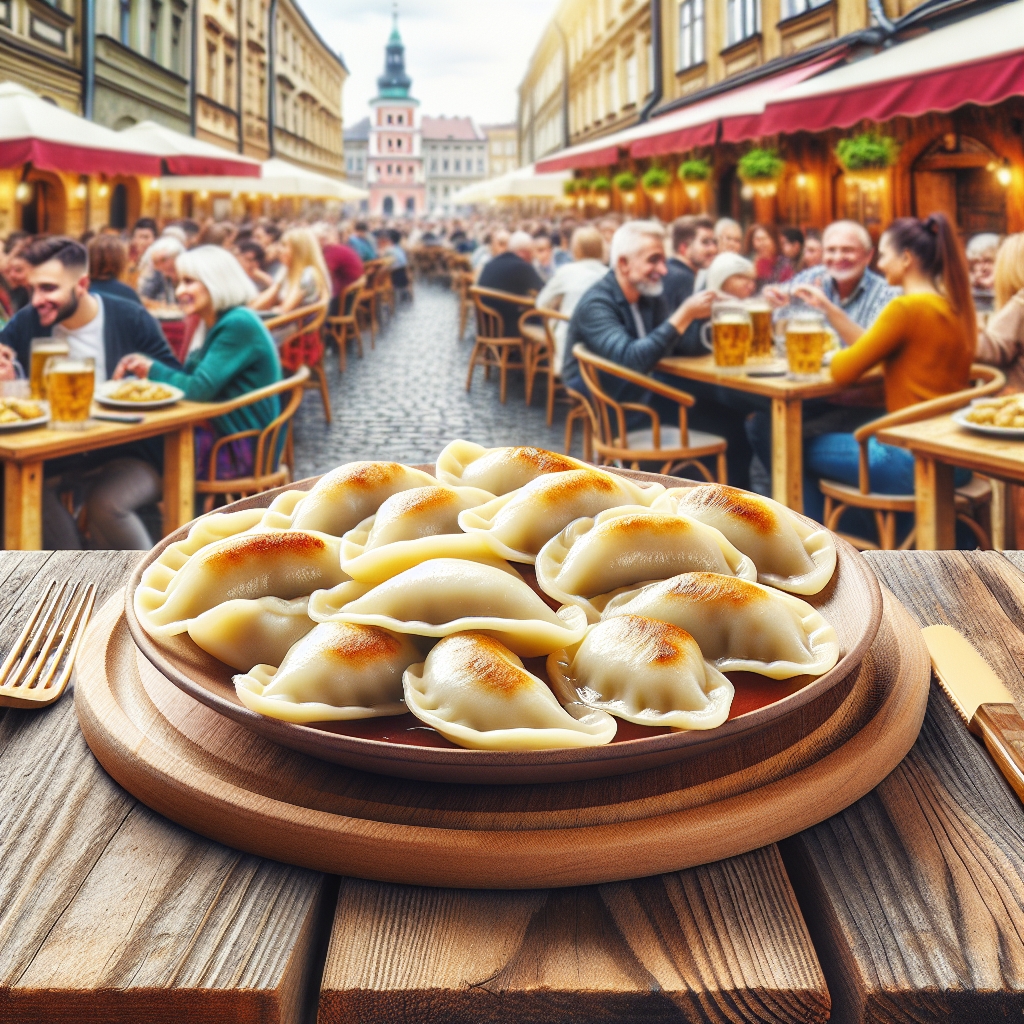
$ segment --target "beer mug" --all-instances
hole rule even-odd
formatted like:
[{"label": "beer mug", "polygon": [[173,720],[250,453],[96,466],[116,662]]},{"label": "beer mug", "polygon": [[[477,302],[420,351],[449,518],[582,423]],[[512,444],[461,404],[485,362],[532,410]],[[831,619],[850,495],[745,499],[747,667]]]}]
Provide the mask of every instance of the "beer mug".
[{"label": "beer mug", "polygon": [[747,300],[746,307],[750,315],[752,327],[752,336],[749,355],[751,360],[762,361],[767,361],[772,359],[774,355],[774,342],[772,318],[772,309],[765,298],[756,297]]},{"label": "beer mug", "polygon": [[44,368],[44,379],[47,397],[50,404],[51,428],[58,430],[85,430],[91,407],[95,384],[95,361],[92,357],[75,358],[65,355],[49,357]]},{"label": "beer mug", "polygon": [[42,400],[46,398],[46,393],[44,381],[44,368],[49,358],[57,356],[67,356],[69,352],[68,342],[55,338],[41,337],[31,339],[30,352],[29,383],[31,399]]},{"label": "beer mug", "polygon": [[785,340],[790,378],[803,379],[816,377],[821,372],[824,353],[829,342],[829,335],[823,313],[812,309],[798,309],[791,314],[786,325]]},{"label": "beer mug", "polygon": [[702,337],[705,345],[708,345],[708,331],[710,331],[710,346],[713,351],[715,366],[726,373],[740,373],[747,360],[751,345],[752,331],[751,315],[741,301],[719,301],[712,304],[711,321],[702,328]]}]

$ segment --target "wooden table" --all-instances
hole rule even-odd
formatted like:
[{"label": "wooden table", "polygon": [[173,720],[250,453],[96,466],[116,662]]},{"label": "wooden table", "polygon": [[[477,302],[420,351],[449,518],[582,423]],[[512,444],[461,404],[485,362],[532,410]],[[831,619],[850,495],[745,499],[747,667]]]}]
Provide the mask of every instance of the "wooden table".
[{"label": "wooden table", "polygon": [[[0,1020],[282,1022],[404,1022],[636,1021],[821,1022],[929,1021],[1004,1022],[1024,1014],[1024,809],[934,686],[923,730],[910,755],[875,791],[841,814],[783,843],[701,868],[636,881],[573,889],[506,892],[431,889],[334,878],[237,853],[163,820],[107,778],[85,745],[69,698],[44,711],[0,710]],[[1024,707],[1024,552],[887,552],[868,555],[871,566],[921,623],[948,622],[962,629],[981,648]],[[0,553],[0,645],[5,651],[50,577],[83,576],[100,582],[100,601],[123,585],[137,554],[106,552]]]},{"label": "wooden table", "polygon": [[[919,550],[951,549],[956,547],[953,475],[955,467],[963,467],[1003,482],[1024,484],[1024,441],[1003,439],[975,433],[954,424],[951,414],[890,428],[879,432],[878,441],[908,449],[915,458],[916,545]],[[1002,547],[999,528],[1011,513],[1005,506],[1005,489],[996,487],[993,493],[993,542],[995,547]]]},{"label": "wooden table", "polygon": [[[802,406],[804,401],[838,394],[846,388],[834,383],[826,371],[818,379],[809,381],[793,380],[783,375],[761,377],[726,373],[716,366],[712,355],[694,357],[671,357],[661,360],[655,368],[661,372],[768,398],[771,402],[772,440],[772,496],[778,501],[799,512],[803,513],[802,424]],[[876,383],[868,378],[864,385]]]}]

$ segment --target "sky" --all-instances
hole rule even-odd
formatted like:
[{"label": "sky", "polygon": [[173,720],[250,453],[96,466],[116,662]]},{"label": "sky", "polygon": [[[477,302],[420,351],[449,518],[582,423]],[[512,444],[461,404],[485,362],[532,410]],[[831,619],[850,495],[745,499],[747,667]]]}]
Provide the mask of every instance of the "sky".
[{"label": "sky", "polygon": [[[543,29],[556,6],[558,0],[399,0],[399,27],[406,50],[406,69],[413,79],[412,95],[420,101],[420,111],[431,116],[471,116],[479,123],[511,122],[516,118],[517,102],[516,90]],[[391,26],[392,0],[300,0],[301,6],[327,44],[341,53],[351,72],[343,91],[344,125],[351,126],[368,114],[367,103],[377,94],[376,80],[384,69],[384,50]]]}]

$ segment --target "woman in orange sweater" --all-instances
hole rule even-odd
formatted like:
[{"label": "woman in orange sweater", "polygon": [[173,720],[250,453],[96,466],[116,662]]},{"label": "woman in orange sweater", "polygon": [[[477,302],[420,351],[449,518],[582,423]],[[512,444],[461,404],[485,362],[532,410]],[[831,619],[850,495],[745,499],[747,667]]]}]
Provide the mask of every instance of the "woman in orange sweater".
[{"label": "woman in orange sweater", "polygon": [[[977,329],[966,261],[950,222],[939,212],[924,219],[906,218],[896,219],[880,240],[878,267],[890,285],[902,287],[904,294],[890,301],[870,328],[859,332],[848,348],[835,353],[830,368],[835,382],[848,386],[876,365],[882,365],[887,412],[891,412],[968,387]],[[821,520],[824,500],[815,480],[822,477],[854,485],[858,482],[858,446],[851,433],[834,433],[808,439],[805,450],[805,465],[811,486],[805,487],[805,512]],[[909,452],[870,439],[868,449],[872,491],[889,494],[909,494],[914,492],[914,461]]]}]

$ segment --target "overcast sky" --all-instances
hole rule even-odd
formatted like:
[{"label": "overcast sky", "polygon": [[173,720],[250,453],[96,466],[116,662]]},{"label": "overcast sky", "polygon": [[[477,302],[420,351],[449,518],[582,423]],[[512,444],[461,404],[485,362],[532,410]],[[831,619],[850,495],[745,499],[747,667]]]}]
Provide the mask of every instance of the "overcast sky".
[{"label": "overcast sky", "polygon": [[[470,115],[480,123],[511,121],[516,117],[516,91],[534,47],[558,0],[399,0],[399,26],[406,49],[406,67],[413,80],[412,92],[426,115]],[[385,43],[390,32],[392,3],[388,0],[300,0],[303,8],[329,46],[341,52],[351,73],[344,88],[344,120],[347,127],[367,115],[367,102],[376,95],[376,78],[383,72]]]}]

